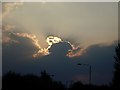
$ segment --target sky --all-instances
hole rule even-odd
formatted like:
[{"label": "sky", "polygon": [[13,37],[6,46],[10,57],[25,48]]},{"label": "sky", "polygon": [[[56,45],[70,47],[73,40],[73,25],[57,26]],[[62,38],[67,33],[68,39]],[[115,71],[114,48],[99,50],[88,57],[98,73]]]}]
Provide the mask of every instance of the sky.
[{"label": "sky", "polygon": [[45,70],[52,75],[54,73],[54,79],[59,80],[65,83],[67,82],[80,80],[84,83],[88,83],[88,72],[89,70],[87,66],[82,65],[78,67],[77,63],[90,64],[92,67],[92,84],[107,84],[111,82],[113,74],[114,68],[113,69],[114,60],[113,56],[115,55],[115,46],[117,45],[118,33],[118,4],[114,2],[108,3],[103,2],[99,3],[95,2],[88,3],[88,2],[84,3],[80,2],[75,3],[71,2],[58,2],[60,3],[50,2],[31,2],[21,3],[2,3],[2,50],[3,60],[2,58],[3,66],[3,74],[11,70],[20,73],[24,74],[33,73],[38,75],[41,70]]}]

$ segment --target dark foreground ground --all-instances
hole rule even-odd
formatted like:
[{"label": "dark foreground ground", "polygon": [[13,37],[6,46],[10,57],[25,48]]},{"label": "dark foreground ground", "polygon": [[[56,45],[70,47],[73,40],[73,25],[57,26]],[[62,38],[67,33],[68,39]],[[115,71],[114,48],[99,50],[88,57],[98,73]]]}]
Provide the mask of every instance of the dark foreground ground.
[{"label": "dark foreground ground", "polygon": [[110,86],[104,85],[100,86],[94,85],[87,85],[83,84],[80,82],[76,82],[72,84],[68,87],[67,87],[60,82],[59,81],[55,81],[44,71],[42,71],[40,76],[36,76],[31,74],[32,75],[25,75],[23,76],[19,74],[13,73],[15,72],[10,72],[3,76],[2,81],[2,90],[25,90],[23,89],[28,90],[32,90],[30,89],[35,90],[80,90],[91,89],[95,89],[95,90],[99,89],[103,90],[101,89],[111,89],[116,90],[117,88],[116,89],[113,87],[109,85]]}]

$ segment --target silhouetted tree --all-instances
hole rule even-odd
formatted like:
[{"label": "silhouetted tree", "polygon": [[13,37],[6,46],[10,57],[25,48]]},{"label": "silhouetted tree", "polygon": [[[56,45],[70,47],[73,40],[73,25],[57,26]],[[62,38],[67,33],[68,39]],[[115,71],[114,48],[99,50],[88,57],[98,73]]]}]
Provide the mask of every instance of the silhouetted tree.
[{"label": "silhouetted tree", "polygon": [[13,72],[10,72],[5,75],[4,75],[2,79],[3,79],[3,84],[2,82],[3,87],[2,87],[3,89],[1,90],[25,90],[23,89],[28,90],[32,90],[30,89],[35,90],[65,90],[65,86],[60,82],[54,81],[49,74],[46,73],[46,71],[42,71],[40,76],[33,75],[31,74],[27,75],[23,75],[17,74]]},{"label": "silhouetted tree", "polygon": [[89,90],[93,90],[100,89],[100,90],[105,89],[110,89],[110,87],[106,85],[100,85],[102,86],[94,85],[83,84],[79,81],[74,83],[70,86],[69,90],[87,90],[85,89]]},{"label": "silhouetted tree", "polygon": [[116,55],[113,57],[115,58],[114,67],[115,68],[113,80],[113,86],[118,88],[119,87],[120,89],[120,42],[117,47],[115,49]]},{"label": "silhouetted tree", "polygon": [[9,72],[5,75],[3,76],[2,81],[2,86],[3,90],[12,89],[16,89],[14,88],[19,87],[21,80],[21,75],[18,74],[10,71],[11,72]]},{"label": "silhouetted tree", "polygon": [[84,85],[79,81],[77,82],[76,82],[72,84],[71,83],[70,90],[76,90],[83,89]]},{"label": "silhouetted tree", "polygon": [[52,81],[52,79],[48,73],[44,70],[44,71],[41,72],[41,80],[46,81]]}]

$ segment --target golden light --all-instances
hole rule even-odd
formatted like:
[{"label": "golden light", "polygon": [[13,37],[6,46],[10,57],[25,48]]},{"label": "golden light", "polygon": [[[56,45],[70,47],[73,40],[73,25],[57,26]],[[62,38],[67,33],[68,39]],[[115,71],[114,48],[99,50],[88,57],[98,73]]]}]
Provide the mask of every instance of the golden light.
[{"label": "golden light", "polygon": [[16,33],[17,36],[21,37],[25,37],[31,39],[35,45],[38,49],[42,49],[39,43],[39,41],[35,35],[34,34],[22,33]]},{"label": "golden light", "polygon": [[59,43],[62,42],[66,42],[71,45],[72,49],[67,51],[69,52],[65,55],[71,58],[74,57],[82,55],[82,54],[84,51],[84,49],[82,49],[78,46],[76,47],[68,41],[64,41],[60,38],[55,36],[48,36],[46,39],[46,43],[47,41],[48,47],[46,48],[42,48],[39,43],[39,41],[35,35],[34,34],[22,33],[18,33],[14,34],[20,37],[23,37],[31,39],[33,43],[38,49],[37,53],[33,54],[33,56],[34,58],[42,56],[49,55],[50,54],[49,50],[53,44]]},{"label": "golden light", "polygon": [[[66,56],[70,57],[70,58],[73,58],[73,57],[78,57],[78,56],[81,56],[85,52],[85,49],[83,48],[77,51],[77,48],[76,49],[69,50],[68,53],[66,54]],[[76,52],[77,51],[77,52]]]},{"label": "golden light", "polygon": [[49,46],[48,47],[49,50],[53,44],[61,42],[63,40],[61,38],[53,36],[48,36],[46,40],[46,42],[47,42]]}]

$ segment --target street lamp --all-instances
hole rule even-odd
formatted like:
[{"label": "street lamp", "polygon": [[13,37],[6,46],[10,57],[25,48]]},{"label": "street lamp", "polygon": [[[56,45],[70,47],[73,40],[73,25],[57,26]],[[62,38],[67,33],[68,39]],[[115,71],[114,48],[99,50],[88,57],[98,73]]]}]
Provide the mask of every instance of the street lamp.
[{"label": "street lamp", "polygon": [[79,63],[76,65],[84,65],[89,67],[89,85],[91,85],[91,65],[89,64],[83,64]]}]

